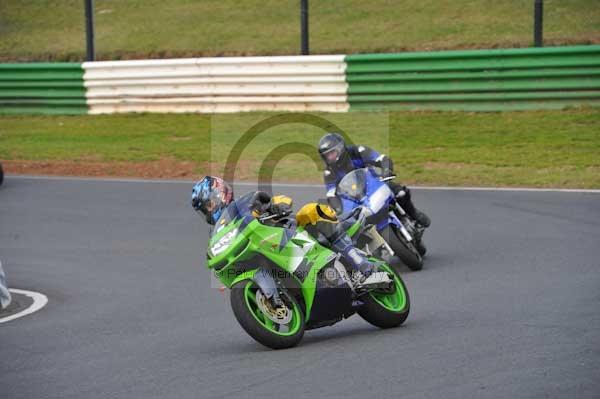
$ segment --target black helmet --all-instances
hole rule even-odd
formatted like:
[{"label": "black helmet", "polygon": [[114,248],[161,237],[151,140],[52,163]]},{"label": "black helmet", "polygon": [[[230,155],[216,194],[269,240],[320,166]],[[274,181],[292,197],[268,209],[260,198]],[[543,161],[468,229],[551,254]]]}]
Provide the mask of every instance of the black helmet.
[{"label": "black helmet", "polygon": [[205,176],[202,180],[195,184],[192,191],[191,204],[196,211],[205,215],[206,219],[209,224],[215,224],[223,211],[233,200],[233,188],[221,178],[209,176]]},{"label": "black helmet", "polygon": [[319,144],[319,153],[322,158],[327,165],[331,165],[335,164],[342,158],[346,151],[346,146],[345,142],[343,138],[340,134],[334,133],[328,133],[320,139]]}]

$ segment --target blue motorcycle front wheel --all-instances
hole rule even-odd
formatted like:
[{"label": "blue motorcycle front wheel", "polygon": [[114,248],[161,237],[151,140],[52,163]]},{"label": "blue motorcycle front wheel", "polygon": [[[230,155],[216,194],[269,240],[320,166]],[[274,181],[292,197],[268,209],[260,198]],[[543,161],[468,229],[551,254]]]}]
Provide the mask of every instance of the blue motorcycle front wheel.
[{"label": "blue motorcycle front wheel", "polygon": [[422,270],[423,266],[423,258],[413,243],[408,241],[403,237],[401,232],[397,231],[389,225],[383,229],[380,234],[390,246],[398,258],[410,269],[414,271]]}]

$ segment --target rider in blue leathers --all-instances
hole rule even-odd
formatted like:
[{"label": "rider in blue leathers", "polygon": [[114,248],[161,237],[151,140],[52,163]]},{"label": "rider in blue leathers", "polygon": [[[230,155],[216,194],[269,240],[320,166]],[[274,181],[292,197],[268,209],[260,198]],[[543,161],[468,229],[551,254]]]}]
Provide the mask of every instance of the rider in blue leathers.
[{"label": "rider in blue leathers", "polygon": [[[205,217],[207,223],[214,226],[225,211],[237,215],[251,215],[256,218],[266,213],[270,215],[282,215],[280,219],[273,219],[277,226],[292,230],[296,228],[295,219],[286,218],[291,214],[291,198],[289,206],[285,204],[274,201],[272,196],[265,192],[261,191],[252,192],[234,200],[233,188],[221,178],[210,176],[206,176],[194,185],[192,190],[191,203],[194,209]],[[356,249],[334,214],[331,219],[332,223],[327,223],[317,226],[318,231],[308,232],[312,234],[321,234],[323,238],[334,251],[338,252],[353,271],[353,282],[361,283],[376,270],[376,266],[369,261],[363,253]]]},{"label": "rider in blue leathers", "polygon": [[[342,136],[336,133],[328,133],[320,139],[318,151],[325,164],[324,181],[326,186],[328,203],[337,211],[341,211],[341,201],[336,196],[336,186],[346,174],[353,170],[372,166],[381,169],[381,176],[386,177],[394,175],[393,170],[393,163],[390,158],[366,146],[347,145]],[[415,208],[412,202],[410,190],[405,186],[388,181],[387,183],[394,193],[398,202],[411,218],[423,227],[428,227],[430,223],[429,216]]]}]

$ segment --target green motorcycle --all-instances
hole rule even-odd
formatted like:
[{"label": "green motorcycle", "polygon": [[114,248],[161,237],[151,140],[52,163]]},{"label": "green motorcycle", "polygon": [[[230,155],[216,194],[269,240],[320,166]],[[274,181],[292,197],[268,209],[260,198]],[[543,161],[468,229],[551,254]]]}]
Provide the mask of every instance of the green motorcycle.
[{"label": "green motorcycle", "polygon": [[[286,223],[270,223],[276,215],[264,215],[259,218],[240,214],[234,205],[224,211],[211,234],[207,256],[207,265],[221,283],[230,289],[231,307],[237,320],[245,331],[258,342],[273,349],[289,348],[298,344],[306,330],[332,325],[357,313],[368,322],[380,328],[389,328],[401,325],[409,314],[410,302],[407,290],[400,276],[389,266],[376,259],[370,259],[378,263],[378,272],[374,273],[361,285],[353,285],[348,273],[338,254],[333,252],[306,231],[306,225],[302,225],[298,216],[307,209],[314,214],[318,211],[319,204],[308,204],[297,214],[298,224],[295,228],[280,227]],[[347,231],[350,236],[360,230],[360,224],[357,220]]]}]

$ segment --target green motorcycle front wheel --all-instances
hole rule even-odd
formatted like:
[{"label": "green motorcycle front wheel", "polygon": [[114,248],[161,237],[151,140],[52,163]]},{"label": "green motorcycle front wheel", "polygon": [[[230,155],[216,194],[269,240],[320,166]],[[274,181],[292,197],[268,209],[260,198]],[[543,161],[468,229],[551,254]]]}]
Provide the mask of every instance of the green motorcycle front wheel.
[{"label": "green motorcycle front wheel", "polygon": [[408,292],[404,283],[399,274],[389,266],[381,264],[379,268],[393,276],[394,283],[390,290],[375,290],[366,294],[361,298],[364,304],[358,311],[358,314],[365,320],[371,324],[380,328],[391,328],[399,326],[405,321],[409,314],[410,310],[410,300]]},{"label": "green motorcycle front wheel", "polygon": [[284,298],[285,308],[273,309],[252,280],[244,280],[235,284],[231,289],[230,301],[233,312],[238,322],[247,333],[258,342],[272,349],[282,349],[296,346],[302,339],[305,329],[305,320],[303,312],[296,300],[291,295]]}]

